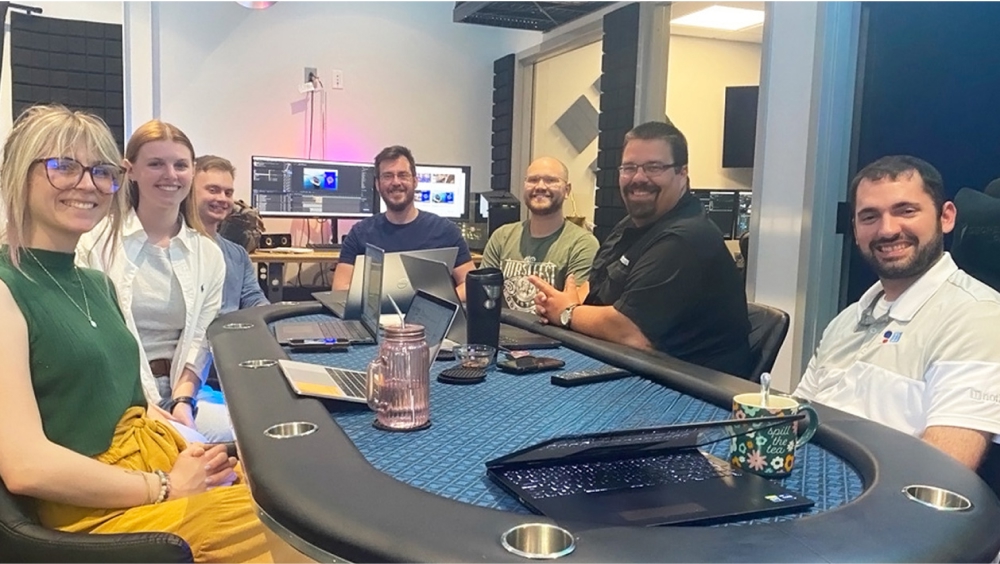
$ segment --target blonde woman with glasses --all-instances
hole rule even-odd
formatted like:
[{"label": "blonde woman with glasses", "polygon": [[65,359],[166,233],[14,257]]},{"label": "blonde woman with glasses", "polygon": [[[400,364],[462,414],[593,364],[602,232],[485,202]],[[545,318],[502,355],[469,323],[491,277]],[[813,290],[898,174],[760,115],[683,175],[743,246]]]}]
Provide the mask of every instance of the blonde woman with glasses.
[{"label": "blonde woman with glasses", "polygon": [[[212,393],[203,385],[210,359],[205,331],[220,309],[225,271],[223,254],[214,240],[208,236],[201,222],[192,190],[195,154],[191,141],[180,129],[168,123],[153,119],[139,127],[129,139],[124,160],[126,177],[125,190],[130,206],[123,220],[121,243],[108,247],[109,224],[105,223],[82,237],[77,252],[81,265],[105,271],[115,284],[127,324],[140,343],[142,379],[146,395],[186,427],[195,429],[211,442],[233,441],[229,412],[223,403],[208,401]],[[199,440],[199,436],[178,428],[190,440]]]},{"label": "blonde woman with glasses", "polygon": [[45,526],[71,532],[104,533],[155,531],[177,534],[189,543],[196,561],[271,561],[303,558],[264,529],[254,512],[246,485],[218,486],[236,478],[236,460],[227,456],[224,446],[187,445],[161,413],[147,404],[139,379],[140,348],[126,324],[112,285],[101,272],[75,266],[74,257],[79,238],[103,221],[108,221],[108,244],[116,243],[128,206],[121,184],[120,156],[108,127],[95,116],[51,106],[31,107],[17,119],[4,147],[0,187],[7,226],[0,240],[0,324],[4,329],[0,355],[5,362],[0,378],[0,477],[10,492],[35,498],[38,516]]}]

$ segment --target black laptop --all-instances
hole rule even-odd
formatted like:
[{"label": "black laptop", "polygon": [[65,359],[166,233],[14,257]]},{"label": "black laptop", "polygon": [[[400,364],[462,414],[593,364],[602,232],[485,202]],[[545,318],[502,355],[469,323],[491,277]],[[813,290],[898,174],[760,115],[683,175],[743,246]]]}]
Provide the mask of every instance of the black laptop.
[{"label": "black laptop", "polygon": [[701,447],[753,431],[780,425],[787,425],[804,416],[799,415],[723,421],[579,435],[551,439],[486,463],[488,476],[532,510],[554,519],[617,526],[648,526],[732,521],[802,511],[814,506],[814,502],[756,474],[733,469],[728,462],[701,451]]}]

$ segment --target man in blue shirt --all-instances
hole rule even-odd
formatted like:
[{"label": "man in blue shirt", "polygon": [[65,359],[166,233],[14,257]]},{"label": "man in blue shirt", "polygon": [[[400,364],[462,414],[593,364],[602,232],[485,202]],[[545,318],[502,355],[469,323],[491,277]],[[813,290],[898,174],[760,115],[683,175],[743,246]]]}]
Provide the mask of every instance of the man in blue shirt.
[{"label": "man in blue shirt", "polygon": [[195,175],[192,188],[201,221],[209,234],[215,238],[223,253],[226,270],[220,315],[244,308],[270,304],[256,280],[256,274],[247,252],[243,247],[222,237],[218,232],[219,225],[232,211],[235,173],[235,169],[228,159],[212,155],[204,155],[197,159],[195,165]]},{"label": "man in blue shirt", "polygon": [[458,252],[452,272],[458,295],[463,301],[465,297],[465,278],[467,273],[475,268],[468,246],[456,224],[429,212],[418,210],[414,204],[417,182],[415,161],[409,149],[401,146],[391,146],[382,150],[375,158],[375,188],[385,204],[386,212],[365,219],[355,225],[343,240],[340,256],[333,278],[333,290],[349,290],[356,257],[365,253],[366,244],[371,243],[389,252],[400,252],[451,247],[458,247]]}]

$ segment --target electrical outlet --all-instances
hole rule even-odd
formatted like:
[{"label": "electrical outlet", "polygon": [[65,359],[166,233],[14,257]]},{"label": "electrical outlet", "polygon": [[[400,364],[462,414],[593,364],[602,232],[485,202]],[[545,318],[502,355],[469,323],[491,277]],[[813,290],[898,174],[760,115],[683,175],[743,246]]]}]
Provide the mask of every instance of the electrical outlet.
[{"label": "electrical outlet", "polygon": [[303,83],[310,82],[312,76],[317,75],[317,69],[314,67],[304,67],[304,76]]},{"label": "electrical outlet", "polygon": [[343,71],[338,69],[334,69],[331,74],[331,89],[338,89],[336,90],[344,89],[344,80]]}]

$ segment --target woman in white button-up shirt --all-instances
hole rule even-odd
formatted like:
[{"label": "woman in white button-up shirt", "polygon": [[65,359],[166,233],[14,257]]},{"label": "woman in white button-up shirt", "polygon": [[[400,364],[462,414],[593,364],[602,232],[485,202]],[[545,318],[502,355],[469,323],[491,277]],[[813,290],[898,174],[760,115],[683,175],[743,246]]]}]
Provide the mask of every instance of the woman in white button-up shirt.
[{"label": "woman in white button-up shirt", "polygon": [[204,232],[191,195],[195,153],[188,136],[172,125],[154,119],[139,127],[129,140],[125,155],[131,211],[125,218],[121,242],[111,251],[105,251],[106,230],[100,225],[81,239],[77,254],[85,265],[105,271],[114,282],[127,324],[141,345],[140,350],[143,387],[148,398],[166,408],[185,426],[195,428],[211,441],[233,440],[226,405],[198,401],[209,356],[205,333],[208,325],[216,316],[220,307],[225,268],[221,250]]}]

